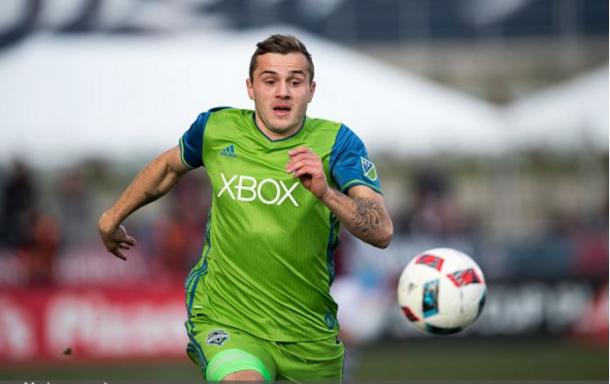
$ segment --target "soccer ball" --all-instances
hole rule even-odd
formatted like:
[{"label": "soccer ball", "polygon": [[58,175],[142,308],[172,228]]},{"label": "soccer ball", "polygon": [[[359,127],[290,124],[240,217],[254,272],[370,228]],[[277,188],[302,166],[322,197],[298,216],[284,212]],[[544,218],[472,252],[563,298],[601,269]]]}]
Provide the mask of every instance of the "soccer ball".
[{"label": "soccer ball", "polygon": [[485,303],[486,295],[486,286],[483,274],[478,265],[467,255],[459,251],[448,248],[436,248],[424,252],[414,257],[407,265],[401,273],[398,287],[398,301],[407,319],[419,330],[427,333],[444,335],[459,332],[473,323],[480,315]]}]

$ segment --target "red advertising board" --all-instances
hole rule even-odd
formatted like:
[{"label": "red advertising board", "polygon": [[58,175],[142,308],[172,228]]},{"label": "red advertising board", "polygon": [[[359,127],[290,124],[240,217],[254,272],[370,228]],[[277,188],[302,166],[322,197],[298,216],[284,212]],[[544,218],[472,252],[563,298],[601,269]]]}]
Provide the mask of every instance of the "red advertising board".
[{"label": "red advertising board", "polygon": [[68,355],[76,359],[94,359],[168,357],[184,357],[187,340],[184,325],[186,314],[183,289],[178,285],[170,289],[156,287],[151,284],[124,288],[102,288],[13,289],[0,291],[0,361],[21,361],[62,359]]},{"label": "red advertising board", "polygon": [[[19,288],[0,288],[0,363],[65,360],[67,358],[79,360],[132,359],[164,359],[169,358],[186,359],[187,338],[184,323],[186,316],[184,301],[184,291],[179,282],[157,283],[95,287]],[[488,301],[481,317],[467,332],[468,337],[499,337],[539,334],[570,337],[607,344],[608,336],[608,283],[592,285],[584,282],[564,282],[556,284],[533,283],[509,284],[495,284],[490,288]],[[397,314],[386,322],[386,332],[397,339],[422,336],[406,325],[404,316],[397,307],[390,303],[383,308],[395,307]],[[340,311],[351,308],[338,295]],[[364,332],[366,323],[357,322],[357,331]],[[351,322],[345,321],[343,329],[348,330]],[[365,296],[356,298],[362,304]],[[362,313],[358,313],[358,320],[362,320]]]}]

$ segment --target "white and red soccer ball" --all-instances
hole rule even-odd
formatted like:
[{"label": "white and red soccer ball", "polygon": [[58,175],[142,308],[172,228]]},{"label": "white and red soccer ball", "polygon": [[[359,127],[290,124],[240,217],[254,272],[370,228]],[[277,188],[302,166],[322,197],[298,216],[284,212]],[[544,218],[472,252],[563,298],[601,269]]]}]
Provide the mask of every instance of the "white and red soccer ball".
[{"label": "white and red soccer ball", "polygon": [[436,248],[424,252],[414,257],[407,265],[401,273],[398,287],[398,301],[405,315],[412,324],[421,331],[433,334],[451,334],[461,331],[473,323],[480,315],[485,303],[486,295],[486,283],[482,272],[478,265],[467,255],[459,251],[448,248]]}]

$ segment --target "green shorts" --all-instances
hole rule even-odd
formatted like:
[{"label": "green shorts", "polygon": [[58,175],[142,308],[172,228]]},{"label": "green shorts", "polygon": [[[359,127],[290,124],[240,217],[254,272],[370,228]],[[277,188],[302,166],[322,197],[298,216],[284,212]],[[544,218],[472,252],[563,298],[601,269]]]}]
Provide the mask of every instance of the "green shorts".
[{"label": "green shorts", "polygon": [[261,339],[248,333],[217,323],[199,315],[191,317],[186,323],[189,342],[187,349],[187,354],[200,368],[206,381],[219,381],[228,374],[243,370],[254,370],[259,372],[266,381],[282,380],[293,381],[310,381],[319,380],[341,382],[343,373],[344,345],[334,336],[323,340],[308,342],[277,342]]}]

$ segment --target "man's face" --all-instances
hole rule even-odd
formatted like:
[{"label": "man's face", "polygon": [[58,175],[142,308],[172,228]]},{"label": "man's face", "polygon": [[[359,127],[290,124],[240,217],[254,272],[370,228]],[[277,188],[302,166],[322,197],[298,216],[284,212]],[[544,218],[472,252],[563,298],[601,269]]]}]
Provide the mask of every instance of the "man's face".
[{"label": "man's face", "polygon": [[308,62],[304,55],[300,53],[279,54],[275,53],[267,53],[257,57],[257,64],[251,79],[247,79],[248,96],[255,102],[256,117],[257,125],[272,139],[282,138],[292,135],[301,127],[309,103],[312,99],[315,89],[315,82],[311,81],[308,69]]}]

